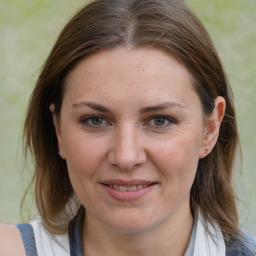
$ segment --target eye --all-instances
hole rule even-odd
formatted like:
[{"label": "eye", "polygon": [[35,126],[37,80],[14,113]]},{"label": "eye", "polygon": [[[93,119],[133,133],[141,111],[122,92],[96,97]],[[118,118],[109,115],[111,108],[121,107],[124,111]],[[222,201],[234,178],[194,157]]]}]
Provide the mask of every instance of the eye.
[{"label": "eye", "polygon": [[90,116],[84,117],[81,122],[89,127],[97,127],[95,128],[106,126],[104,125],[108,125],[108,122],[104,119],[105,118],[99,115],[92,115]]},{"label": "eye", "polygon": [[156,128],[166,127],[174,123],[176,123],[176,121],[172,118],[168,116],[160,115],[156,115],[152,117],[151,118],[147,124],[149,124],[151,126],[158,127]]}]

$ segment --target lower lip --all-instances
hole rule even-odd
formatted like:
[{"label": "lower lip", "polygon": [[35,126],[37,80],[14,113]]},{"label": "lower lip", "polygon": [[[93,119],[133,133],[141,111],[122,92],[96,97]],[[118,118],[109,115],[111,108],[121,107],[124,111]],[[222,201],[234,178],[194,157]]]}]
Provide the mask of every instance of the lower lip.
[{"label": "lower lip", "polygon": [[155,186],[157,184],[153,184],[147,187],[133,191],[120,191],[110,187],[102,184],[103,187],[108,194],[115,199],[119,200],[120,201],[128,202],[137,200],[143,197],[149,193]]}]

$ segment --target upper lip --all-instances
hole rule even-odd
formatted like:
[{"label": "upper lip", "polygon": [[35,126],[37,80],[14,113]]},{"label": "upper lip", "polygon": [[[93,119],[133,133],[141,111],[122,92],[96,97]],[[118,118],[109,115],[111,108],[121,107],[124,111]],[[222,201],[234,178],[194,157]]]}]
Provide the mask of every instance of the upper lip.
[{"label": "upper lip", "polygon": [[117,179],[111,179],[109,180],[105,180],[100,182],[101,184],[108,185],[112,185],[125,186],[129,186],[146,185],[150,185],[157,182],[154,181],[144,180],[136,179],[138,180],[126,180],[128,181]]}]

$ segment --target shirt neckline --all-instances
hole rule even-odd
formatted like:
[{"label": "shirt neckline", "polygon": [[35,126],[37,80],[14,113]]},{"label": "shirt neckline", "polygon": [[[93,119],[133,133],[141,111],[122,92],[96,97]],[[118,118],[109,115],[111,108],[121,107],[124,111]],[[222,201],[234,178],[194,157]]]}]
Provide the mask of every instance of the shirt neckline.
[{"label": "shirt neckline", "polygon": [[[76,215],[69,223],[68,228],[69,239],[70,245],[70,256],[83,256],[82,234],[83,221],[84,219],[85,211],[84,207],[81,206]],[[191,235],[189,243],[185,253],[184,256],[193,256],[195,243],[196,233],[197,227],[198,217],[195,217],[195,218]]]}]

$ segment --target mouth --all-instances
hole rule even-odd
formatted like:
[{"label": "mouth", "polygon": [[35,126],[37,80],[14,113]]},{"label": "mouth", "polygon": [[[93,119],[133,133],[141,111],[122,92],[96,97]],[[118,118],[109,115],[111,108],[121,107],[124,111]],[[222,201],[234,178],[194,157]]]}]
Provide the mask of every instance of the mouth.
[{"label": "mouth", "polygon": [[144,185],[140,184],[142,185],[132,186],[122,186],[114,185],[110,184],[112,185],[102,184],[107,186],[109,187],[120,191],[134,191],[139,190],[143,188],[146,188],[153,185],[155,183],[153,183],[148,185]]},{"label": "mouth", "polygon": [[140,179],[135,180],[131,180],[127,181],[118,179],[110,179],[112,180],[107,180],[100,182],[101,184],[120,191],[133,191],[141,189],[157,184],[158,183],[154,181],[144,180],[138,180]]},{"label": "mouth", "polygon": [[135,191],[140,190],[144,188],[146,188],[155,184],[157,183],[146,184],[142,185],[144,184],[129,186],[119,185],[109,184],[105,184],[101,183],[104,185],[116,190],[121,191]]},{"label": "mouth", "polygon": [[127,201],[125,202],[137,200],[139,199],[150,192],[158,183],[156,182],[141,180],[133,180],[129,181],[117,180],[107,180],[109,181],[100,182],[100,183],[108,194],[114,198],[118,200],[125,201]]}]

